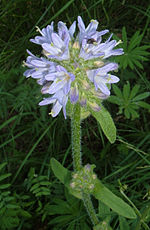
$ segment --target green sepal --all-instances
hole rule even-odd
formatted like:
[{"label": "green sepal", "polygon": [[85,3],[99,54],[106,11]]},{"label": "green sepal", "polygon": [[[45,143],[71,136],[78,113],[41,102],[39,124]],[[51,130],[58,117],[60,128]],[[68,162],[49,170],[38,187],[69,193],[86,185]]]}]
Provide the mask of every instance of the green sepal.
[{"label": "green sepal", "polygon": [[70,185],[72,178],[72,173],[67,169],[60,164],[55,158],[51,158],[50,164],[54,174],[60,181],[62,183],[66,186],[64,187],[67,187],[70,193],[71,194],[77,198],[81,199],[82,197],[81,193],[72,189]]},{"label": "green sepal", "polygon": [[110,143],[114,143],[116,139],[116,128],[112,118],[109,112],[102,106],[101,105],[101,110],[97,112],[96,112],[92,110],[90,111],[91,113],[99,123],[104,133],[110,142]]},{"label": "green sepal", "polygon": [[96,181],[95,186],[93,193],[94,197],[99,200],[112,209],[112,210],[120,215],[130,219],[135,219],[136,217],[136,215],[133,209],[125,202],[122,199],[118,197],[114,194],[107,188],[97,179],[97,183]]}]

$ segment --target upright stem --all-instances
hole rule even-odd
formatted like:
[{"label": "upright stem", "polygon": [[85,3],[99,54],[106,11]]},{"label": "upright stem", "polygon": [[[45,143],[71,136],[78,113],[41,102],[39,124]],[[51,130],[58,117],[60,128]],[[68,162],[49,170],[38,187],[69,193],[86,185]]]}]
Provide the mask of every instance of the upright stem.
[{"label": "upright stem", "polygon": [[71,124],[72,132],[72,146],[73,162],[74,170],[76,171],[80,170],[82,166],[81,155],[81,135],[80,118],[80,111],[81,109],[79,104],[77,104],[79,103],[75,104],[73,108]]},{"label": "upright stem", "polygon": [[82,194],[83,198],[84,205],[86,209],[93,224],[95,226],[99,224],[99,221],[96,215],[95,210],[92,203],[91,199],[90,194],[87,194],[83,192]]},{"label": "upright stem", "polygon": [[[80,119],[81,109],[79,103],[78,103],[74,105],[72,113],[71,127],[72,129],[72,145],[73,163],[74,169],[76,172],[80,170],[82,168],[81,151],[81,134]],[[94,226],[96,226],[99,222],[99,221],[96,215],[95,210],[92,203],[90,196],[90,194],[88,194],[83,191],[82,192],[82,196],[85,207]]]}]

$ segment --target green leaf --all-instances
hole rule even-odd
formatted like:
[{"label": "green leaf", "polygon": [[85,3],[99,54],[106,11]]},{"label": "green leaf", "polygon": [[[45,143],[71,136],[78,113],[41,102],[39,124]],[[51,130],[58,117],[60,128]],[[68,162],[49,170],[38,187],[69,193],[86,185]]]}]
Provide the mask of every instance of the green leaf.
[{"label": "green leaf", "polygon": [[111,217],[110,212],[111,214],[110,209],[110,208],[102,202],[99,200],[98,213],[98,214],[103,220],[105,216],[106,217],[112,218]]},{"label": "green leaf", "polygon": [[137,93],[138,93],[140,86],[141,85],[135,85],[132,89],[130,95],[129,99],[130,99],[134,98]]},{"label": "green leaf", "polygon": [[128,47],[128,51],[130,51],[131,52],[136,46],[140,44],[142,37],[143,36],[139,35],[139,31],[136,31],[134,35],[131,37],[129,46]]},{"label": "green leaf", "polygon": [[116,139],[116,128],[111,116],[109,112],[102,106],[100,111],[98,112],[94,112],[96,111],[91,110],[91,113],[99,123],[104,133],[108,139],[111,143],[114,143]]},{"label": "green leaf", "polygon": [[52,184],[48,181],[44,181],[40,182],[40,185],[43,185],[48,186]]},{"label": "green leaf", "polygon": [[21,216],[28,218],[31,218],[32,216],[29,212],[22,209],[19,211]]},{"label": "green leaf", "polygon": [[139,101],[148,97],[149,95],[150,97],[150,92],[146,92],[141,94],[140,94],[132,99],[132,101]]},{"label": "green leaf", "polygon": [[41,185],[39,184],[34,184],[31,188],[30,190],[31,192],[36,189]]},{"label": "green leaf", "polygon": [[5,189],[11,186],[11,184],[2,184],[4,185],[0,185],[0,189]]},{"label": "green leaf", "polygon": [[130,230],[130,229],[129,225],[127,221],[124,217],[120,216],[119,217],[120,230]]},{"label": "green leaf", "polygon": [[7,173],[9,174],[5,174],[1,176],[0,177],[0,181],[1,181],[11,176],[11,173]]},{"label": "green leaf", "polygon": [[104,220],[103,222],[102,222],[97,225],[93,227],[93,230],[112,230],[112,229],[107,223],[106,224]]},{"label": "green leaf", "polygon": [[108,101],[115,104],[120,105],[122,105],[122,101],[120,100],[121,99],[116,96],[111,95],[107,100]]},{"label": "green leaf", "polygon": [[51,157],[51,161],[50,161],[52,169],[55,175],[62,183],[66,185],[67,184],[68,186],[68,184],[71,179],[71,172],[62,166],[56,159],[52,158]]},{"label": "green leaf", "polygon": [[114,92],[118,98],[123,99],[123,96],[121,91],[118,86],[117,86],[113,84],[113,86],[112,87]]},{"label": "green leaf", "polygon": [[55,175],[68,189],[71,194],[80,199],[82,198],[82,197],[81,193],[76,191],[70,187],[70,182],[72,178],[71,177],[71,172],[67,169],[62,166],[56,159],[52,158],[51,159],[51,166],[53,171]]},{"label": "green leaf", "polygon": [[128,110],[130,113],[132,117],[132,120],[134,120],[134,119],[139,117],[139,114],[133,109],[132,109],[131,105],[128,109]]},{"label": "green leaf", "polygon": [[142,101],[138,101],[140,102],[137,102],[137,106],[138,105],[143,108],[150,110],[150,104],[147,103]]},{"label": "green leaf", "polygon": [[127,84],[124,85],[123,90],[123,95],[125,100],[128,100],[130,93],[130,85],[128,81]]},{"label": "green leaf", "polygon": [[114,194],[107,188],[97,179],[97,180],[93,194],[95,197],[95,198],[99,200],[105,204],[120,215],[130,219],[135,219],[136,217],[136,215],[133,209],[126,203],[120,198],[118,197]]},{"label": "green leaf", "polygon": [[7,162],[3,162],[5,163],[0,164],[0,170],[7,165]]},{"label": "green leaf", "polygon": [[130,112],[128,108],[125,108],[124,113],[126,118],[129,119],[130,117]]}]

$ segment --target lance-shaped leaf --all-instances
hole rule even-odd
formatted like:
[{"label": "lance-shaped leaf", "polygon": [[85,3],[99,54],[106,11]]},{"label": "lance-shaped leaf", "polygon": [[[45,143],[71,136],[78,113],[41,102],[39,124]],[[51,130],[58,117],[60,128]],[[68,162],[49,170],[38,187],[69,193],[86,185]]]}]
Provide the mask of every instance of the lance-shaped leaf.
[{"label": "lance-shaped leaf", "polygon": [[76,191],[73,189],[72,189],[70,185],[72,177],[71,179],[71,172],[66,168],[61,165],[56,159],[52,158],[51,159],[51,167],[55,175],[60,181],[62,183],[66,186],[71,194],[80,199],[82,198],[82,196],[80,192]]},{"label": "lance-shaped leaf", "polygon": [[116,139],[116,128],[112,118],[109,112],[102,106],[100,111],[98,112],[96,112],[92,110],[90,111],[91,113],[99,123],[104,133],[108,139],[111,143],[114,143]]},{"label": "lance-shaped leaf", "polygon": [[127,218],[134,219],[136,218],[136,215],[133,209],[125,202],[120,198],[118,197],[114,194],[107,188],[97,179],[97,181],[95,185],[95,188],[93,194],[95,197],[95,198],[99,200],[105,204],[109,207],[114,211],[118,213],[118,214]]}]

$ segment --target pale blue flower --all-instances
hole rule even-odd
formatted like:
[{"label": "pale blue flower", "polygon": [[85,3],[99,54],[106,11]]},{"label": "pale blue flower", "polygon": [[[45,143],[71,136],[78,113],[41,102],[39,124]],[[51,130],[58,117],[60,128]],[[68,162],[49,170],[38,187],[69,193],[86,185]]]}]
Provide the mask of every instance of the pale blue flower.
[{"label": "pale blue flower", "polygon": [[124,54],[123,53],[123,49],[122,48],[118,49],[112,49],[115,48],[117,46],[117,42],[115,40],[109,41],[108,40],[104,43],[100,43],[98,42],[102,40],[100,39],[97,43],[96,39],[92,44],[89,44],[87,39],[83,39],[82,44],[81,50],[80,53],[80,57],[86,60],[88,60],[99,57],[102,57],[102,59],[105,59],[111,56],[115,56]]},{"label": "pale blue flower", "polygon": [[66,105],[68,100],[68,96],[66,96],[63,91],[64,90],[60,90],[58,91],[51,97],[46,98],[39,103],[40,106],[51,104],[53,104],[53,106],[50,115],[51,113],[52,117],[56,117],[63,107],[63,111],[65,119],[66,119]]},{"label": "pale blue flower", "polygon": [[42,36],[37,36],[33,39],[30,39],[31,42],[35,43],[40,45],[44,43],[51,43],[51,35],[54,30],[54,22],[52,22],[50,26],[49,24],[45,29],[44,27],[41,31],[37,26],[37,30],[41,33]]},{"label": "pale blue flower", "polygon": [[39,58],[34,55],[28,50],[27,51],[30,56],[28,56],[26,62],[24,62],[24,65],[28,67],[29,69],[24,72],[24,76],[29,77],[31,77],[35,79],[38,79],[39,84],[44,83],[46,81],[45,76],[49,74],[55,72],[56,67],[56,63],[49,61],[49,60],[42,57],[43,58]]},{"label": "pale blue flower", "polygon": [[43,42],[42,47],[44,50],[44,54],[49,58],[55,59],[58,60],[68,60],[70,56],[69,53],[69,44],[70,38],[68,33],[68,37],[66,34],[65,40],[61,40],[63,39],[56,33],[52,33],[51,36],[52,41],[51,41],[50,45],[49,43],[44,43]]},{"label": "pale blue flower", "polygon": [[[69,99],[71,104],[79,103],[86,108],[91,108],[95,111],[99,111],[101,107],[97,102],[98,98],[100,103],[110,95],[111,84],[119,82],[119,77],[109,73],[118,69],[118,65],[108,60],[109,57],[123,54],[123,49],[116,49],[116,47],[120,42],[116,42],[115,40],[111,40],[112,34],[104,41],[103,36],[110,31],[106,30],[98,31],[98,20],[92,20],[86,28],[81,17],[79,15],[78,20],[78,25],[79,31],[75,39],[76,22],[73,23],[68,30],[66,24],[62,22],[58,22],[58,30],[54,32],[54,24],[53,22],[45,28],[41,30],[38,27],[41,36],[37,36],[29,41],[40,45],[43,49],[42,54],[46,57],[37,57],[29,51],[27,51],[29,55],[24,65],[29,69],[25,71],[24,76],[36,79],[38,84],[42,85],[41,92],[43,94],[47,94],[47,97],[42,100],[39,104],[40,106],[52,104],[52,109],[50,114],[54,117],[57,116],[62,108],[65,119],[66,117],[66,105]],[[107,59],[107,62],[104,60]]]},{"label": "pale blue flower", "polygon": [[48,74],[45,78],[47,81],[53,81],[53,82],[50,86],[48,90],[49,95],[50,94],[53,94],[60,90],[61,89],[63,89],[64,94],[67,95],[69,93],[71,85],[71,82],[75,80],[75,76],[71,73],[68,72],[65,68],[61,66],[57,66],[55,72],[53,73]]},{"label": "pale blue flower", "polygon": [[81,44],[83,40],[83,39],[87,38],[85,39],[90,39],[92,38],[97,40],[97,37],[99,37],[107,33],[108,32],[110,31],[108,30],[104,30],[100,32],[97,31],[98,23],[98,21],[96,20],[91,20],[91,21],[87,28],[86,29],[83,21],[81,17],[79,16],[78,15],[78,19],[79,35],[78,33],[79,43]]},{"label": "pale blue flower", "polygon": [[106,95],[110,95],[110,91],[107,86],[107,84],[117,83],[119,80],[119,78],[115,76],[108,73],[108,72],[119,69],[118,68],[118,65],[115,63],[109,63],[102,67],[97,69],[87,71],[87,75],[90,81],[94,83],[95,87],[96,90],[100,89],[102,93]]},{"label": "pale blue flower", "polygon": [[78,88],[79,87],[75,86],[71,88],[70,93],[70,100],[72,104],[74,104],[78,101],[79,97],[79,93]]}]

